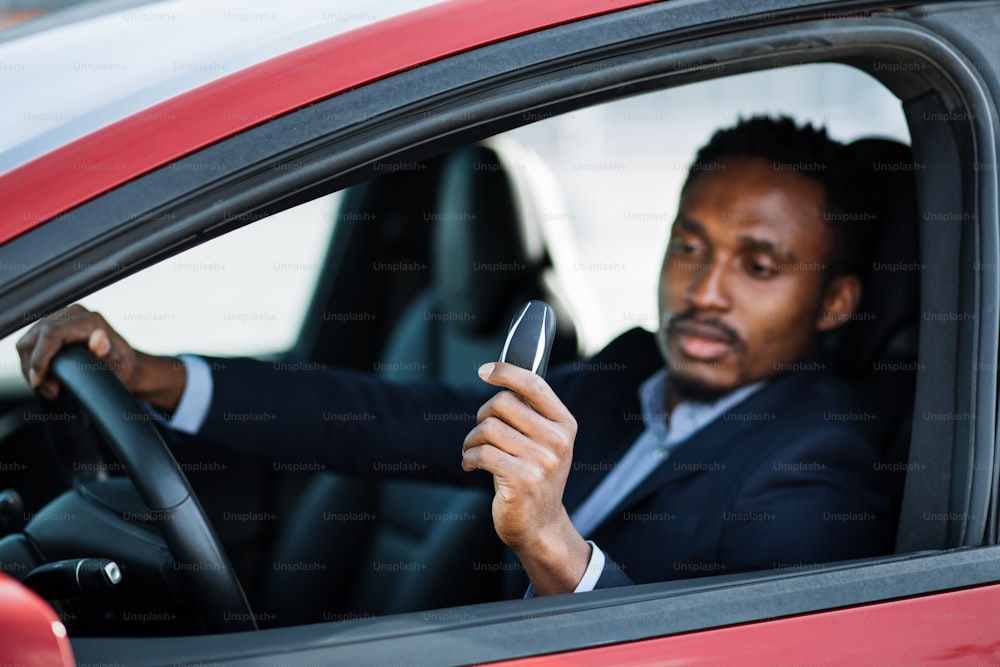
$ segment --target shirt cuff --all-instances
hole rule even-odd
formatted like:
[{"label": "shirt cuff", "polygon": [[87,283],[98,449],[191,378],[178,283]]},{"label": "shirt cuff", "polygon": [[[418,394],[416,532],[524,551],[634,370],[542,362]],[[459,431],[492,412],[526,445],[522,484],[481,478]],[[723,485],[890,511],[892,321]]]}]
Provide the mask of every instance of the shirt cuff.
[{"label": "shirt cuff", "polygon": [[[593,541],[587,540],[592,549],[590,560],[583,576],[573,592],[576,593],[593,591],[603,571],[606,561],[606,556]],[[536,594],[533,584],[530,583],[524,595],[524,599],[534,598]]]},{"label": "shirt cuff", "polygon": [[574,591],[574,593],[586,592],[593,591],[599,580],[604,568],[606,561],[605,553],[592,541],[588,540],[587,543],[592,547],[592,552],[590,560],[583,576]]},{"label": "shirt cuff", "polygon": [[185,367],[186,377],[185,385],[176,410],[170,419],[165,421],[165,425],[173,430],[190,435],[197,434],[206,419],[211,402],[214,387],[211,371],[207,362],[201,357],[190,355],[182,355],[178,357]]}]

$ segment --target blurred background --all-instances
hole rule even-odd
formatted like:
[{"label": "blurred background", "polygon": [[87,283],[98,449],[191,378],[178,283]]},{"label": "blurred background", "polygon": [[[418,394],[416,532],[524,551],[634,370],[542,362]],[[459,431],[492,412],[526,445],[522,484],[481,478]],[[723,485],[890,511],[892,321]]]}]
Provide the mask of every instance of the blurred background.
[{"label": "blurred background", "polygon": [[50,1],[20,0],[0,0],[0,29],[8,28],[34,17],[80,3],[79,0]]},{"label": "blurred background", "polygon": [[[910,142],[899,101],[867,74],[842,65],[808,65],[739,75],[633,97],[539,121],[505,134],[501,139],[518,144],[547,164],[553,175],[553,199],[543,221],[559,244],[556,271],[578,297],[577,306],[585,311],[588,350],[596,349],[620,332],[636,326],[654,329],[657,321],[656,292],[659,268],[681,186],[694,153],[716,129],[734,124],[740,116],[783,114],[826,127],[833,137],[844,142],[877,135]],[[299,329],[336,219],[337,193],[263,220],[159,264],[84,299],[84,305],[100,311],[128,339],[146,351],[165,353],[189,352],[230,355],[275,353],[290,348]],[[0,0],[0,28],[81,3],[63,1]],[[0,342],[0,386],[22,382],[14,346],[20,332]],[[17,105],[9,96],[2,105]]]}]

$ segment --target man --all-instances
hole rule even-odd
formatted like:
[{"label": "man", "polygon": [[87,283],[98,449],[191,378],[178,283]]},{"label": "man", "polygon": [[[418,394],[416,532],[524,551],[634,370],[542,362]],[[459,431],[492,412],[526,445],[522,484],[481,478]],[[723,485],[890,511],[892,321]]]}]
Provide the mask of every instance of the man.
[{"label": "man", "polygon": [[[717,133],[698,155],[687,177],[662,269],[659,292],[661,323],[656,336],[636,330],[625,334],[588,362],[554,370],[546,380],[510,364],[490,363],[479,369],[483,387],[461,388],[431,382],[401,385],[345,370],[283,374],[252,360],[227,360],[223,365],[151,356],[133,350],[99,315],[74,306],[38,323],[18,344],[25,376],[44,398],[59,390],[47,373],[51,358],[63,344],[86,342],[96,355],[109,362],[135,396],[172,417],[169,425],[202,439],[262,457],[325,461],[338,470],[361,475],[391,468],[411,477],[485,486],[495,491],[492,514],[496,531],[521,562],[535,594],[553,594],[749,569],[792,567],[887,552],[892,539],[886,494],[876,474],[877,448],[857,424],[837,417],[855,409],[848,388],[824,368],[819,345],[821,335],[849,319],[861,296],[855,243],[841,213],[855,209],[852,165],[843,147],[810,126],[799,128],[790,120],[754,119]],[[475,424],[422,419],[426,411],[478,412]],[[373,415],[365,421],[322,421],[330,411]],[[231,418],[234,412],[273,414],[265,423]],[[295,424],[294,450],[285,444],[290,424]]]}]

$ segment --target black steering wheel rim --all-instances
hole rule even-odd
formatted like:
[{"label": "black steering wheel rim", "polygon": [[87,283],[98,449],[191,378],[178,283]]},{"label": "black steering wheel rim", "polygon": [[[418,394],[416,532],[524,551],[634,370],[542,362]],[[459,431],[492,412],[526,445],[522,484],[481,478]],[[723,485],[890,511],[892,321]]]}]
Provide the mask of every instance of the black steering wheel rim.
[{"label": "black steering wheel rim", "polygon": [[195,601],[207,630],[214,633],[257,630],[256,622],[246,597],[216,534],[182,471],[149,416],[110,368],[83,346],[67,346],[52,360],[51,373],[89,415],[111,451],[122,465],[143,502],[151,511],[176,564],[188,598]]}]

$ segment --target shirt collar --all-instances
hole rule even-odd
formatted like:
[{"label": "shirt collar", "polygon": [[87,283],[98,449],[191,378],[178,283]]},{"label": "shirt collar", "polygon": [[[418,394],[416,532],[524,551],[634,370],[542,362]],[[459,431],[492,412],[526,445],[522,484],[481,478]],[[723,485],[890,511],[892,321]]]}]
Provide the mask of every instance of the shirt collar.
[{"label": "shirt collar", "polygon": [[668,380],[668,371],[665,366],[645,380],[639,387],[638,391],[645,427],[663,435],[670,434],[670,440],[685,439],[763,387],[767,381],[763,380],[741,387],[712,402],[682,401],[676,405],[669,421],[667,420],[666,403]]}]

